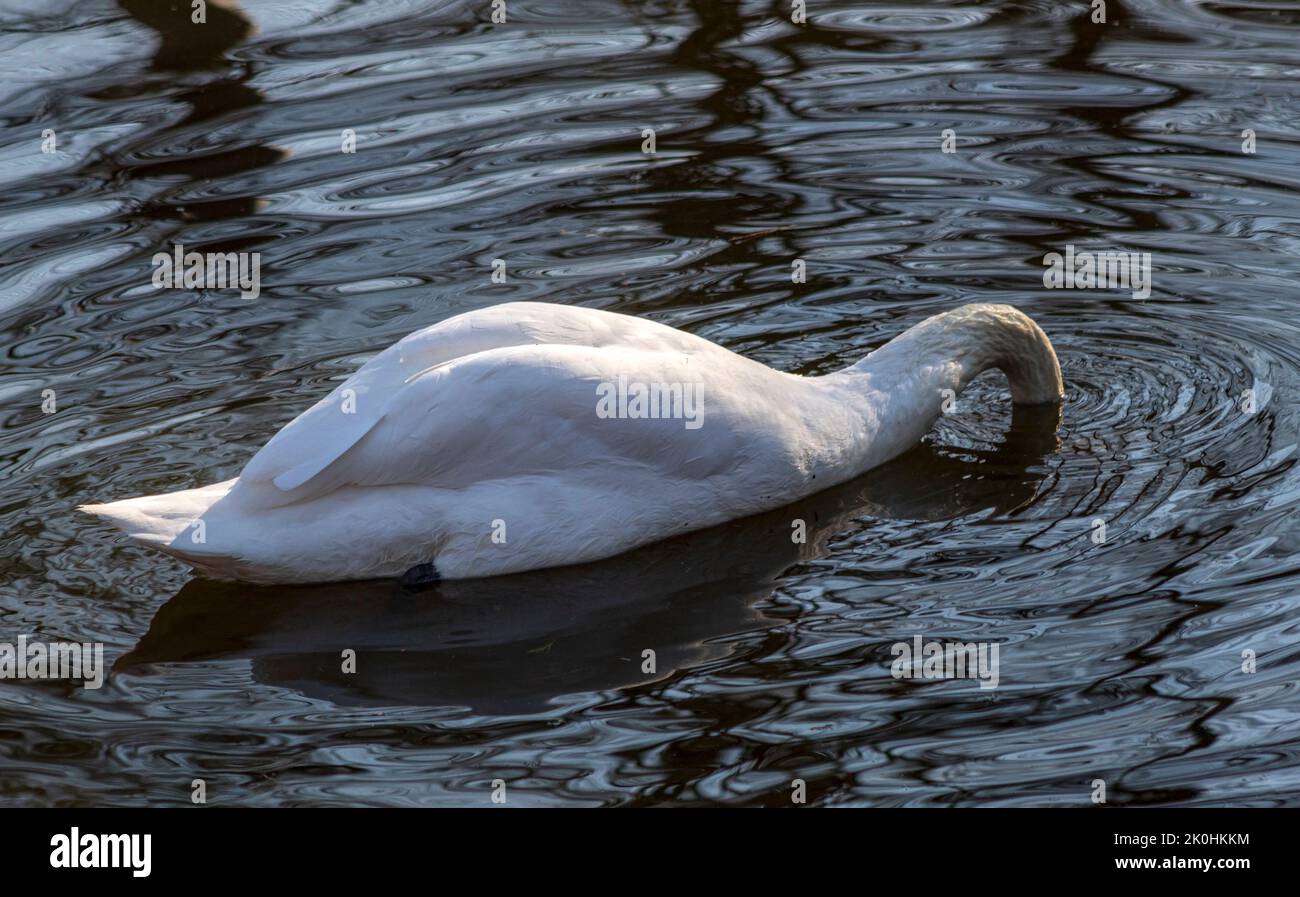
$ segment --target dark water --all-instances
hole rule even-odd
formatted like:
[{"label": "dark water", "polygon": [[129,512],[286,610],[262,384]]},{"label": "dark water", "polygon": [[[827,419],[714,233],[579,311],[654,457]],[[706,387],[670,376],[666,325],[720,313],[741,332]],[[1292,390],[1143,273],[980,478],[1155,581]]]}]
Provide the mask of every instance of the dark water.
[{"label": "dark water", "polygon": [[[1096,778],[1113,804],[1300,804],[1300,627],[1297,436],[1300,127],[1294,118],[1300,10],[1287,3],[1109,1],[1105,26],[1090,22],[1088,3],[812,4],[807,25],[790,25],[786,2],[508,2],[509,24],[488,25],[489,3],[282,1],[209,7],[207,25],[189,24],[189,3],[18,1],[0,11],[0,397],[0,639],[102,641],[116,668],[98,692],[64,682],[0,682],[0,800],[7,804],[183,804],[203,777],[211,804],[487,804],[493,779],[507,780],[510,805],[789,804],[791,779],[806,780],[810,804],[1088,806]],[[1068,388],[1062,416],[1010,412],[1001,380],[983,377],[920,447],[892,465],[800,505],[597,564],[401,595],[388,583],[276,590],[208,584],[73,511],[73,506],[231,478],[266,438],[369,356],[408,332],[468,309],[523,299],[616,309],[683,327],[781,369],[816,374],[847,364],[926,316],[967,300],[1012,302],[1036,318],[1056,343]],[[153,289],[151,256],[179,241],[189,248],[261,252],[262,295]],[[1152,253],[1154,289],[1145,301],[1120,290],[1044,290],[1042,257],[1071,245]],[[1002,684],[894,680],[889,646],[916,637],[999,643]],[[790,542],[791,518],[809,520],[809,544]],[[358,651],[357,674],[340,673],[341,649]],[[790,283],[791,259],[807,260],[808,283]],[[644,127],[657,129],[658,155],[641,154]],[[339,152],[342,128],[357,130],[357,153]],[[488,277],[496,257],[510,266],[505,285]],[[56,130],[58,152],[40,153],[43,129]],[[641,674],[643,650],[657,651],[657,674]],[[42,414],[42,389],[55,389],[58,412]],[[944,128],[956,132],[958,152],[939,151]]]}]

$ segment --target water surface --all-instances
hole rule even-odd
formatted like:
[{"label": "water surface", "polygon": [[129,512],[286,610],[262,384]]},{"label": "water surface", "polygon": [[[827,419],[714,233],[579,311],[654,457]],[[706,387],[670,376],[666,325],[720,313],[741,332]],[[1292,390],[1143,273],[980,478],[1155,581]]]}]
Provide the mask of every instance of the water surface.
[{"label": "water surface", "polygon": [[[489,23],[490,4],[284,0],[208,6],[208,23],[192,26],[186,3],[20,2],[0,11],[0,533],[0,639],[102,641],[115,669],[98,692],[61,682],[0,682],[0,801],[6,804],[186,804],[199,777],[212,804],[483,805],[501,778],[514,805],[789,804],[791,779],[804,779],[813,805],[1087,805],[1100,778],[1111,804],[1300,803],[1300,660],[1297,435],[1300,128],[1294,118],[1300,13],[1279,3],[1110,1],[1103,26],[1084,4],[1001,2],[950,4],[812,3],[807,24],[791,24],[786,3],[509,1],[507,25]],[[369,357],[406,333],[464,311],[515,299],[583,305],[641,315],[692,331],[782,370],[820,374],[850,363],[926,316],[966,301],[1011,302],[1037,319],[1057,345],[1068,390],[1061,416],[1012,412],[999,377],[982,377],[914,452],[854,482],[791,507],[596,564],[403,594],[387,583],[266,590],[206,582],[72,510],[77,505],[229,479],[273,432]],[[890,645],[916,637],[999,643],[1000,686],[893,679]],[[150,259],[178,242],[196,250],[261,252],[262,292],[155,290]],[[1043,289],[1042,257],[1067,246],[1152,253],[1153,292]],[[809,522],[808,544],[790,542],[794,517]],[[340,672],[341,649],[358,651],[357,673]],[[357,153],[339,152],[343,128],[356,130]],[[642,154],[642,129],[656,129],[657,154]],[[794,258],[806,260],[807,283],[790,282]],[[495,258],[508,262],[506,283],[489,278]],[[957,152],[940,152],[942,130],[955,131]],[[56,132],[57,153],[40,152],[44,129]]]}]

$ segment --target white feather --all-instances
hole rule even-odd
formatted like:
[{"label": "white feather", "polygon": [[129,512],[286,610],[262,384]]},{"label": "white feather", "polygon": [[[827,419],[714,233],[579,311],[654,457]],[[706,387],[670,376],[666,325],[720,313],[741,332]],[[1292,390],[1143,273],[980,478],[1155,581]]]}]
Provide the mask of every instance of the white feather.
[{"label": "white feather", "polygon": [[[1059,368],[1049,342],[1032,321],[1008,306],[971,305],[929,319],[847,370],[808,379],[778,372],[700,338],[651,321],[597,310],[531,303],[510,303],[458,316],[399,340],[279,432],[251,459],[237,479],[196,489],[85,507],[147,544],[184,559],[212,577],[258,582],[312,582],[394,576],[428,561],[446,578],[484,576],[600,559],[658,539],[776,507],[856,476],[910,448],[928,430],[940,411],[944,388],[955,392],[989,366],[1005,370],[1016,402],[1057,401],[1062,393]],[[597,415],[598,387],[626,381],[701,390],[699,426],[679,418],[608,418]]]}]

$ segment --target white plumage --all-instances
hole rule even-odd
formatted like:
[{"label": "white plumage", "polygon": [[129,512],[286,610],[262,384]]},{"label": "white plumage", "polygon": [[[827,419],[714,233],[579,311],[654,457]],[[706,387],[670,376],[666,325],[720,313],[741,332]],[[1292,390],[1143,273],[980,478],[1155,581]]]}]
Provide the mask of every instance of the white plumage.
[{"label": "white plumage", "polygon": [[[478,577],[595,560],[673,535],[780,506],[860,474],[913,446],[934,423],[947,389],[955,393],[990,366],[1004,370],[1017,403],[1058,402],[1062,393],[1059,366],[1048,339],[1030,319],[1009,306],[969,305],[926,320],[851,367],[819,378],[780,373],[699,337],[644,319],[590,309],[533,303],[510,303],[463,314],[409,335],[379,355],[274,436],[233,480],[189,490],[83,507],[147,544],[183,559],[212,578],[259,582],[315,582],[396,576],[428,562],[445,578]],[[698,418],[609,416],[598,406],[622,381],[698,397]],[[690,410],[664,403],[661,412]]]}]

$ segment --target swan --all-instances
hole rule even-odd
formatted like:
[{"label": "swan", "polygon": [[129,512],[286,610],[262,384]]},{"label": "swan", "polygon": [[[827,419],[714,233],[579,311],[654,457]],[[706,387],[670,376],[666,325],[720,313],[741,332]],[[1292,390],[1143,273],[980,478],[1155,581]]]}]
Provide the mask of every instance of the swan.
[{"label": "swan", "polygon": [[1060,402],[1063,392],[1059,364],[1049,339],[1030,318],[1008,305],[970,304],[930,317],[845,369],[813,378],[779,372],[704,339],[657,322],[602,310],[514,301],[464,313],[408,335],[381,353],[272,437],[233,479],[193,489],[80,506],[144,544],[176,557],[211,579],[255,583],[306,583],[400,577],[416,582],[482,577],[604,559],[664,538],[776,508],[855,477],[916,445],[940,414],[944,403],[985,370],[999,368],[1007,377],[1013,402],[1027,405]]}]

